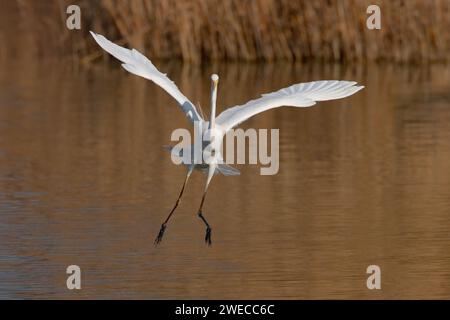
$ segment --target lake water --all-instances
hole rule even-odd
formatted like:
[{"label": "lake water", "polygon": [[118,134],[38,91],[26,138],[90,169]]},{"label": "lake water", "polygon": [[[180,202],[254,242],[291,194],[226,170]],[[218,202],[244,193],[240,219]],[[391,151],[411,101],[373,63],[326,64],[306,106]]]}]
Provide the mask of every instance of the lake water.
[{"label": "lake water", "polygon": [[[264,113],[244,123],[243,128],[280,128],[280,172],[273,176],[260,176],[258,165],[238,165],[242,175],[235,177],[216,176],[212,181],[204,211],[213,229],[213,246],[204,245],[204,226],[197,216],[204,180],[202,173],[193,174],[180,207],[171,221],[161,245],[155,248],[153,241],[162,222],[174,204],[185,175],[185,168],[173,165],[163,145],[169,144],[172,129],[191,126],[171,98],[151,82],[126,74],[117,63],[100,63],[89,69],[77,68],[53,61],[36,63],[12,59],[0,64],[0,298],[158,298],[233,298],[237,299],[352,298],[450,298],[450,68],[441,66],[417,67],[396,66],[284,65],[220,65],[201,68],[163,63],[155,63],[173,79],[190,99],[209,109],[209,75],[215,71],[221,76],[218,99],[218,111],[297,82],[325,79],[355,79],[367,88],[348,99],[321,103],[312,108],[281,108]],[[82,289],[71,291],[66,288],[66,267],[77,264],[82,269]],[[382,290],[368,290],[366,268],[370,265],[381,266]]]}]

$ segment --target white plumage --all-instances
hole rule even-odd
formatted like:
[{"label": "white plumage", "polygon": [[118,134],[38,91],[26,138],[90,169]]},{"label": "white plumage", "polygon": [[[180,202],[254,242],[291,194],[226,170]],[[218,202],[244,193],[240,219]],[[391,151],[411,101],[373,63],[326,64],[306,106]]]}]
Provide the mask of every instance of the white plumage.
[{"label": "white plumage", "polygon": [[[363,86],[357,86],[356,82],[346,81],[319,81],[296,84],[268,94],[264,94],[259,98],[226,110],[216,117],[215,112],[216,108],[217,88],[219,77],[214,74],[211,78],[212,82],[211,97],[211,116],[209,125],[206,124],[206,120],[201,117],[196,108],[181,92],[175,84],[164,74],[157,70],[150,60],[135,49],[130,50],[119,46],[111,42],[104,37],[91,31],[91,34],[97,43],[106,51],[122,62],[123,68],[129,72],[153,81],[167,92],[176,100],[187,117],[191,122],[200,121],[202,128],[211,129],[209,135],[211,141],[215,140],[221,143],[226,132],[251,117],[267,110],[283,106],[304,107],[312,106],[318,101],[338,99],[352,95],[363,88]],[[196,163],[185,163],[189,169],[179,196],[173,208],[162,225],[154,244],[157,244],[161,241],[169,220],[178,205],[189,177],[194,169],[200,170],[207,173],[207,177],[204,191],[198,214],[206,226],[205,242],[211,245],[211,228],[201,212],[209,184],[214,174],[219,172],[225,175],[239,175],[239,171],[223,162],[219,149],[209,150],[205,148],[204,152],[212,156],[212,161]],[[176,158],[184,158],[180,150],[170,147],[168,148]],[[190,159],[194,158],[193,153],[194,147],[184,149]]]},{"label": "white plumage", "polygon": [[233,107],[226,110],[219,115],[216,120],[218,125],[226,132],[249,118],[257,114],[273,108],[284,106],[303,107],[307,107],[315,105],[317,101],[323,101],[343,98],[351,95],[365,87],[361,86],[356,86],[356,82],[348,81],[326,81],[318,81],[296,84],[268,94],[263,94],[262,97],[248,102],[246,104]]},{"label": "white plumage", "polygon": [[90,31],[91,34],[95,40],[103,49],[122,62],[123,62],[122,67],[129,72],[152,81],[162,88],[176,100],[187,117],[191,122],[203,120],[193,103],[183,95],[174,82],[170,80],[167,76],[159,71],[152,63],[152,62],[138,51],[134,49],[130,50],[114,44],[103,36]]},{"label": "white plumage", "polygon": [[[267,110],[283,106],[303,107],[307,107],[315,105],[317,101],[323,101],[344,98],[351,95],[364,88],[364,86],[357,86],[356,82],[350,81],[326,80],[295,84],[268,94],[264,94],[259,98],[248,102],[243,105],[235,106],[226,110],[216,117],[216,123],[224,133],[251,117]],[[179,104],[190,121],[205,121],[200,115],[193,103],[183,95],[174,82],[169,79],[166,75],[157,70],[150,60],[135,49],[130,50],[117,45],[108,40],[103,36],[95,33],[91,31],[91,34],[99,45],[106,51],[122,62],[123,68],[131,73],[153,81],[171,95]],[[218,75],[212,75],[212,81],[218,81]]]}]

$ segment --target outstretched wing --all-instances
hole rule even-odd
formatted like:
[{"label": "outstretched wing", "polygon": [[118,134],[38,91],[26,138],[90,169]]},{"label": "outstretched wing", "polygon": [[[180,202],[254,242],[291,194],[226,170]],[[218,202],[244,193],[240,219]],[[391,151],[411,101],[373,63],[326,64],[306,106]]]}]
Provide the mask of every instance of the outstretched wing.
[{"label": "outstretched wing", "polygon": [[194,105],[183,95],[174,82],[169,79],[166,75],[162,73],[153,65],[151,61],[138,51],[134,49],[130,50],[117,45],[107,39],[103,36],[90,31],[91,34],[95,40],[103,49],[122,62],[123,62],[122,67],[129,72],[152,81],[161,87],[177,101],[181,107],[181,108],[191,122],[203,120]]},{"label": "outstretched wing", "polygon": [[249,118],[257,114],[273,108],[284,106],[307,107],[315,105],[317,101],[323,101],[343,98],[351,95],[365,87],[357,86],[356,82],[346,81],[334,81],[319,81],[296,84],[268,94],[263,94],[261,98],[250,101],[243,105],[236,106],[228,109],[223,112],[217,117],[216,121],[226,132]]}]

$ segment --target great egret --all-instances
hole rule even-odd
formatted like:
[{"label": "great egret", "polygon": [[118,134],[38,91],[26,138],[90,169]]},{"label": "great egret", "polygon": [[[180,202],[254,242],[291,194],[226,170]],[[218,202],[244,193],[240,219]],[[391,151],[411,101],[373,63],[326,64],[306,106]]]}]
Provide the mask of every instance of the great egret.
[{"label": "great egret", "polygon": [[[152,81],[158,85],[176,100],[187,117],[193,123],[198,122],[206,124],[202,127],[209,130],[209,139],[220,143],[227,132],[234,127],[251,117],[267,110],[283,106],[306,107],[315,105],[317,101],[323,101],[343,98],[351,95],[365,87],[358,86],[352,81],[318,81],[296,84],[268,94],[264,94],[260,98],[250,101],[243,105],[235,106],[224,111],[216,119],[216,102],[219,77],[215,73],[211,77],[212,84],[211,95],[211,113],[209,123],[201,116],[192,102],[184,96],[175,84],[164,74],[157,70],[150,60],[135,49],[130,50],[117,45],[108,40],[103,36],[90,31],[95,40],[103,49],[123,63],[122,67],[131,73]],[[208,154],[213,158],[207,163],[200,163],[196,164],[186,163],[188,170],[179,195],[174,206],[163,223],[155,240],[155,245],[161,242],[169,220],[178,206],[191,173],[196,169],[201,170],[207,173],[206,183],[198,212],[198,216],[206,226],[205,242],[209,245],[211,244],[211,227],[203,215],[202,210],[208,187],[215,172],[219,172],[225,175],[239,175],[238,170],[222,163],[220,154],[213,149]]]}]

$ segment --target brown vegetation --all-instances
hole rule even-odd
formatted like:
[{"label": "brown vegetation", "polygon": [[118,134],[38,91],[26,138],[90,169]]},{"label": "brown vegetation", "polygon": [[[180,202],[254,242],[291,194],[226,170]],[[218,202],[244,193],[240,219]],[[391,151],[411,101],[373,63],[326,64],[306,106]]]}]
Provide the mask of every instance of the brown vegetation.
[{"label": "brown vegetation", "polygon": [[[82,30],[73,32],[65,28],[65,7],[75,1],[59,0],[43,5],[41,1],[17,0],[19,10],[33,27],[36,45],[41,48],[50,47],[53,51],[69,53],[87,60],[97,57],[101,53],[86,32],[92,29],[121,44],[138,48],[153,58],[170,59],[175,58],[196,63],[206,60],[222,60],[263,61],[282,60],[303,61],[314,59],[329,61],[377,61],[384,60],[398,62],[448,61],[450,50],[450,2],[446,0],[385,0],[381,1],[359,0],[318,0],[314,1],[266,0],[137,0],[127,1],[121,0],[77,1],[82,10]],[[382,30],[370,30],[366,29],[367,6],[375,2],[381,7],[382,19]]]}]

